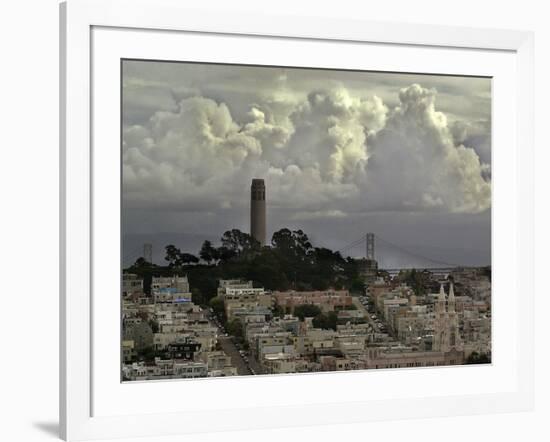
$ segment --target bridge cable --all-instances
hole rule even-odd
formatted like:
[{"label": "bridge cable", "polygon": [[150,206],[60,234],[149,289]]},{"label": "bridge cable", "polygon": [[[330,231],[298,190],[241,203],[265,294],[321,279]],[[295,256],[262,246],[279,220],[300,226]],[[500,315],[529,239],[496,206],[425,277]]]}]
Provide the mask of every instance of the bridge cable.
[{"label": "bridge cable", "polygon": [[465,267],[460,264],[452,263],[440,260],[433,259],[411,251],[404,248],[384,239],[377,235],[375,238],[378,241],[386,244],[393,248],[405,253],[413,257],[417,258],[436,264],[442,264],[446,266],[453,267]]}]

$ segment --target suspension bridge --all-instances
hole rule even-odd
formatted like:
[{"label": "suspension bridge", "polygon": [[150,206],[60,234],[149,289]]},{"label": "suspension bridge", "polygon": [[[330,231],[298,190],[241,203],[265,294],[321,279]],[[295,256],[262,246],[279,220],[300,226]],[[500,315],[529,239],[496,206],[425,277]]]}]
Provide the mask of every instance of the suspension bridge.
[{"label": "suspension bridge", "polygon": [[[426,269],[434,273],[445,274],[458,267],[465,268],[470,266],[443,259],[439,256],[431,256],[415,247],[401,245],[373,233],[366,233],[337,250],[342,256],[349,256],[358,259],[364,259],[376,261],[377,267],[390,273],[395,274],[402,270],[413,269],[422,270]],[[152,255],[152,243],[145,243],[124,251],[122,259],[123,268],[133,264],[138,257],[144,257],[146,261],[153,262]]]},{"label": "suspension bridge", "polygon": [[363,257],[377,262],[379,268],[392,274],[400,271],[414,268],[421,270],[426,269],[434,273],[438,273],[445,274],[459,267],[463,268],[468,267],[463,264],[452,262],[433,256],[428,256],[411,247],[405,247],[373,233],[368,233],[347,244],[338,250],[342,256],[351,256],[355,258],[359,258]]}]

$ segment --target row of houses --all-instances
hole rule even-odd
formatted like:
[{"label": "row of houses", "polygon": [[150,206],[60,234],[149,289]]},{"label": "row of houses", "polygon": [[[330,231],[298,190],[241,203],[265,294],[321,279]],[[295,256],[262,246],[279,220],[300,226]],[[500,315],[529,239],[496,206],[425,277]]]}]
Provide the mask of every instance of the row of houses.
[{"label": "row of houses", "polygon": [[193,303],[187,277],[153,277],[151,285],[151,295],[146,297],[143,291],[143,282],[135,275],[125,274],[123,280],[123,331],[122,354],[123,359],[122,374],[124,380],[182,378],[191,378],[213,376],[232,376],[237,374],[237,370],[232,364],[231,358],[220,349],[218,343],[219,329],[209,321],[207,312],[201,307]]},{"label": "row of houses", "polygon": [[[238,317],[242,320],[244,340],[252,355],[264,369],[264,373],[282,373],[343,370],[434,366],[463,364],[472,352],[491,354],[490,302],[476,300],[465,294],[455,296],[452,284],[441,288],[440,292],[418,297],[411,288],[403,284],[379,280],[370,285],[368,294],[381,321],[387,326],[388,332],[383,333],[371,326],[368,311],[351,309],[354,300],[346,290],[272,292],[270,297],[260,288],[253,289],[252,281],[222,281],[218,294],[225,300],[226,315],[230,318]],[[316,328],[312,317],[301,321],[293,315],[295,308],[304,304],[318,306],[321,312],[336,312],[338,319],[336,330]],[[269,316],[268,311],[269,302],[272,308],[284,313],[283,317]],[[230,289],[235,283],[235,290]]]},{"label": "row of houses", "polygon": [[[392,334],[401,342],[407,345],[413,345],[422,350],[439,350],[432,345],[439,345],[438,339],[433,340],[438,334],[445,333],[450,335],[450,331],[440,329],[453,326],[457,328],[456,335],[460,336],[461,344],[460,349],[464,351],[466,359],[473,352],[491,354],[491,310],[490,297],[483,300],[477,300],[467,294],[455,295],[454,282],[444,281],[441,285],[441,290],[439,294],[430,293],[419,297],[408,287],[402,284],[395,286],[383,280],[379,279],[368,289],[378,316],[384,320]],[[449,295],[444,295],[445,286],[448,287]],[[475,273],[482,281],[487,279]],[[450,344],[443,350],[450,350]],[[462,287],[467,289],[462,279]],[[437,318],[439,314],[441,317],[438,324]]]},{"label": "row of houses", "polygon": [[[479,287],[486,287],[487,279],[477,273],[463,276],[456,292],[452,280],[431,281],[431,287],[441,283],[439,293],[416,294],[412,288],[396,280],[373,280],[365,294],[373,310],[369,312],[345,290],[269,292],[249,281],[236,279],[219,281],[217,295],[223,302],[226,321],[238,320],[242,330],[239,336],[251,359],[261,367],[261,373],[285,373],[452,365],[463,364],[473,352],[491,355],[491,311],[490,294],[479,295]],[[206,311],[192,302],[187,277],[153,278],[150,297],[144,297],[138,281],[131,274],[123,285],[124,307],[123,375],[130,379],[169,377],[223,376],[238,374],[231,358],[221,350],[218,341],[219,329],[209,319]],[[297,318],[296,307],[313,304],[325,316],[337,319],[328,326],[317,318]],[[154,356],[145,361],[137,358],[147,350]],[[474,290],[467,285],[473,281]]]}]

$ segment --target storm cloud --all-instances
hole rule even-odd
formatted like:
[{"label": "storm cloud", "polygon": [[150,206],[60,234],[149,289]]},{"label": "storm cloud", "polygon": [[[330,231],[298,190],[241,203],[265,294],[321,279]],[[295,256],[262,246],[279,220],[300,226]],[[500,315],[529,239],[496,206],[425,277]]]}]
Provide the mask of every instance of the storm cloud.
[{"label": "storm cloud", "polygon": [[[367,218],[384,214],[388,217],[404,219],[403,228],[414,236],[415,229],[406,219],[463,219],[457,226],[466,233],[472,228],[471,218],[479,231],[490,231],[491,184],[490,169],[490,79],[294,69],[125,61],[123,72],[123,226],[127,234],[193,233],[215,238],[226,229],[236,227],[245,230],[251,178],[264,178],[268,189],[269,231],[288,226],[310,226],[323,243],[337,248],[353,238],[333,238],[342,223],[365,224]],[[491,250],[483,250],[485,261]],[[451,242],[440,247],[453,248]]]}]

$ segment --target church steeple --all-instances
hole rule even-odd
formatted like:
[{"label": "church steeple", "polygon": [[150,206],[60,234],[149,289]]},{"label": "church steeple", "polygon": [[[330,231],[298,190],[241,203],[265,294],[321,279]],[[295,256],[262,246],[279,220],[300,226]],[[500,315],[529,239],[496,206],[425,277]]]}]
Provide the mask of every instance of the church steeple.
[{"label": "church steeple", "polygon": [[454,294],[454,290],[453,283],[452,281],[450,284],[448,302],[448,312],[455,312],[455,308],[456,302]]},{"label": "church steeple", "polygon": [[445,312],[446,297],[445,293],[444,286],[442,283],[440,286],[440,290],[439,294],[437,298],[435,309],[436,313],[437,313],[441,314]]},{"label": "church steeple", "polygon": [[450,281],[448,298],[446,296],[444,286],[442,283],[435,304],[434,315],[434,333],[433,348],[435,351],[448,352],[454,349],[462,352],[463,346],[459,329],[459,318],[456,312],[456,301],[454,293],[454,285]]}]

